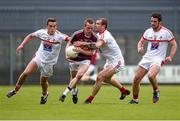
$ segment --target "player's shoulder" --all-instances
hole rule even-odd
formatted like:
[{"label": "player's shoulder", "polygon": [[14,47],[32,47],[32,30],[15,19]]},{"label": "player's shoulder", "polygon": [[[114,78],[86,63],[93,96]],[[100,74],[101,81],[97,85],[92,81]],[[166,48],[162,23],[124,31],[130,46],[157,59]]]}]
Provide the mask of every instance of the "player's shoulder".
[{"label": "player's shoulder", "polygon": [[92,32],[92,35],[96,38],[98,38],[98,35],[94,32]]},{"label": "player's shoulder", "polygon": [[163,26],[161,28],[162,31],[168,34],[173,35],[173,34],[170,29],[167,28]]},{"label": "player's shoulder", "polygon": [[40,29],[38,30],[37,30],[34,32],[32,34],[37,37],[41,36],[48,33],[47,32],[45,29]]},{"label": "player's shoulder", "polygon": [[74,35],[78,35],[83,33],[83,29],[79,30],[78,30],[74,32]]},{"label": "player's shoulder", "polygon": [[145,33],[150,32],[154,31],[153,30],[152,27],[150,27],[146,29],[145,32]]},{"label": "player's shoulder", "polygon": [[112,36],[111,32],[107,30],[105,30],[103,34],[104,37],[107,38],[111,38]]},{"label": "player's shoulder", "polygon": [[60,36],[64,36],[67,35],[63,33],[58,30],[56,30],[55,34],[59,35]]},{"label": "player's shoulder", "polygon": [[111,35],[111,32],[106,29],[104,32],[105,35]]},{"label": "player's shoulder", "polygon": [[148,35],[154,32],[153,31],[152,27],[151,26],[150,28],[146,29],[144,33],[144,36]]},{"label": "player's shoulder", "polygon": [[48,31],[45,29],[39,29],[34,32],[38,32],[43,33]]},{"label": "player's shoulder", "polygon": [[55,33],[58,34],[63,34],[58,30],[56,30]]}]

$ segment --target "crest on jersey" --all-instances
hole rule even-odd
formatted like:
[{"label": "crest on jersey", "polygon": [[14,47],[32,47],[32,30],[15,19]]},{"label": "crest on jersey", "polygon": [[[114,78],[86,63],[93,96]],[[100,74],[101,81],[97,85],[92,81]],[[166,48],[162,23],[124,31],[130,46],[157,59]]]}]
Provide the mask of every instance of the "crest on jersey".
[{"label": "crest on jersey", "polygon": [[52,50],[52,44],[44,42],[43,45],[43,50],[51,52]]},{"label": "crest on jersey", "polygon": [[153,50],[158,49],[159,45],[159,43],[157,42],[155,43],[151,43],[151,50]]}]

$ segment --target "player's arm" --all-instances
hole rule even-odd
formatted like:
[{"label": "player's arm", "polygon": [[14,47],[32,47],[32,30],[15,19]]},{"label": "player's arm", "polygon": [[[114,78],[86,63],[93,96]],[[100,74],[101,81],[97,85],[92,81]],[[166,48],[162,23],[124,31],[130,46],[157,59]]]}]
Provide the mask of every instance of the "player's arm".
[{"label": "player's arm", "polygon": [[170,52],[169,56],[167,56],[163,62],[165,63],[169,63],[173,60],[172,59],[174,56],[176,52],[177,48],[177,44],[175,39],[174,39],[170,41],[169,44],[171,49]]},{"label": "player's arm", "polygon": [[68,43],[71,39],[72,38],[68,36],[66,39],[66,40]]},{"label": "player's arm", "polygon": [[144,50],[145,40],[142,36],[137,45],[137,49],[138,53],[143,54],[144,54]]},{"label": "player's arm", "polygon": [[105,41],[100,39],[98,42],[85,42],[77,41],[72,44],[77,47],[82,47],[82,46],[92,49],[97,49],[101,47],[101,46],[105,44]]},{"label": "player's arm", "polygon": [[98,49],[106,43],[104,40],[101,39],[95,43],[95,48],[99,48]]},{"label": "player's arm", "polygon": [[99,41],[95,42],[88,43],[86,46],[89,48],[94,49],[98,49],[103,45],[105,44],[105,41],[101,39]]},{"label": "player's arm", "polygon": [[19,55],[21,51],[27,43],[33,39],[34,37],[35,39],[35,35],[36,34],[32,33],[28,35],[24,38],[24,39],[22,43],[18,46],[16,50],[16,54]]},{"label": "player's arm", "polygon": [[89,44],[88,42],[76,41],[73,43],[74,46],[79,47],[85,46]]},{"label": "player's arm", "polygon": [[94,50],[87,50],[83,49],[80,47],[76,47],[75,50],[76,52],[81,53],[85,55],[93,55],[94,54]]},{"label": "player's arm", "polygon": [[[59,30],[56,30],[57,33],[61,35],[61,38],[63,36],[64,41],[68,42],[69,41],[71,40],[71,37],[70,37],[66,34],[61,33]],[[60,40],[61,40],[61,39],[60,38]]]}]

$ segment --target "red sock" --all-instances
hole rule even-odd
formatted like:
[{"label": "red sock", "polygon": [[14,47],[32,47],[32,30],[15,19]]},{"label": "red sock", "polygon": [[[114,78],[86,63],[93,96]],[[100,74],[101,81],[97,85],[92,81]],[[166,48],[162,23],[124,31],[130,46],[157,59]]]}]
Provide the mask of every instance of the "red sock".
[{"label": "red sock", "polygon": [[121,93],[126,93],[126,91],[125,87],[121,87],[120,89]]},{"label": "red sock", "polygon": [[93,96],[89,96],[88,99],[91,103],[94,98]]},{"label": "red sock", "polygon": [[133,99],[138,99],[138,95],[133,95]]},{"label": "red sock", "polygon": [[21,85],[17,84],[16,83],[15,89],[16,93],[21,87]]}]

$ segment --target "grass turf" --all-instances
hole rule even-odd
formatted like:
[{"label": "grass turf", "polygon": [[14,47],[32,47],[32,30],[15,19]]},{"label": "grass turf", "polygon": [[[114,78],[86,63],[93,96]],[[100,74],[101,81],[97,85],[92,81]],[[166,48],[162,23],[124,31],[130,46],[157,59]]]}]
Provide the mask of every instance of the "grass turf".
[{"label": "grass turf", "polygon": [[[44,105],[39,104],[41,93],[41,88],[38,86],[23,86],[18,94],[10,98],[8,98],[5,96],[7,92],[13,88],[9,86],[0,86],[0,120],[21,120],[19,119],[26,120],[70,120],[127,120],[173,120],[180,120],[180,90],[179,86],[165,85],[160,85],[160,101],[156,104],[152,104],[152,90],[150,85],[141,86],[140,97],[140,103],[137,105],[132,105],[128,104],[132,96],[128,96],[125,100],[121,101],[119,99],[119,95],[120,97],[119,91],[111,86],[105,86],[104,84],[100,91],[94,100],[93,103],[88,105],[82,103],[85,99],[90,93],[92,89],[92,85],[88,86],[82,85],[78,86],[79,90],[79,101],[77,104],[73,104],[71,98],[71,94],[68,95],[66,99],[63,103],[58,100],[60,95],[66,87],[65,85],[49,85],[49,93],[48,102]],[[131,89],[131,86],[127,86],[128,89]]]}]

